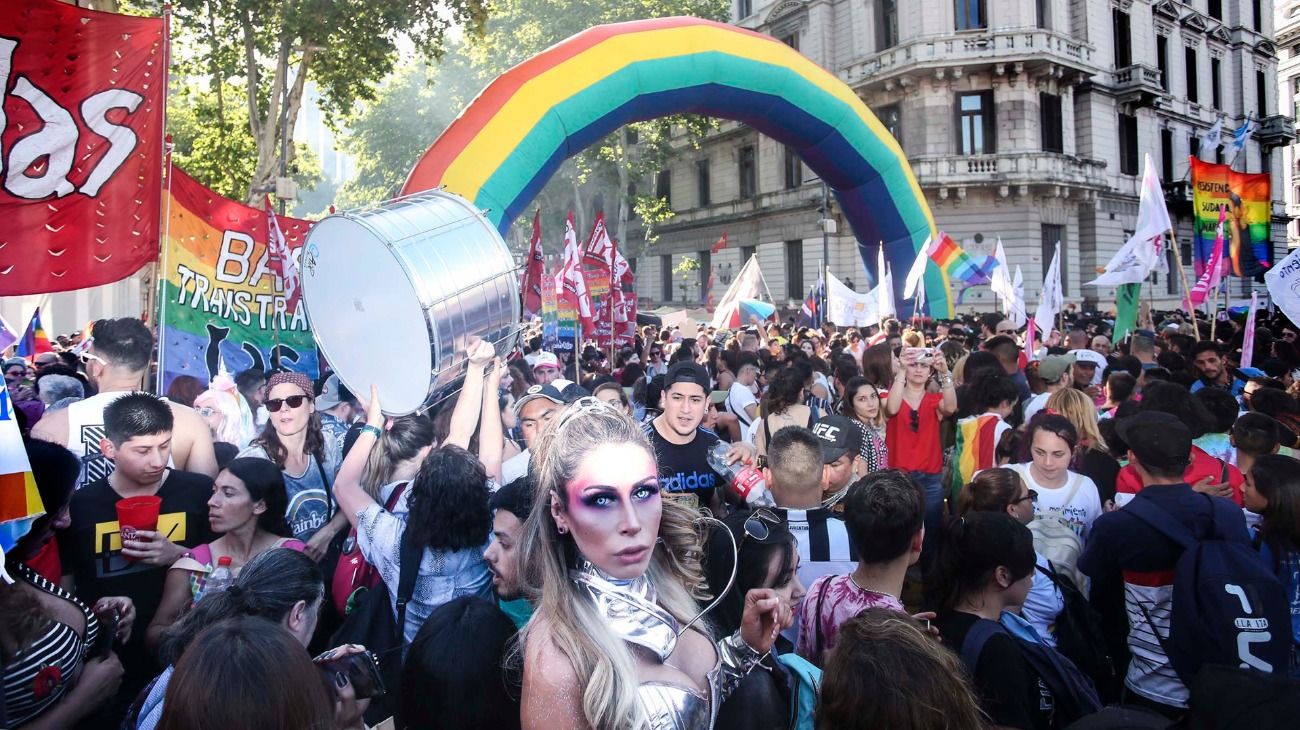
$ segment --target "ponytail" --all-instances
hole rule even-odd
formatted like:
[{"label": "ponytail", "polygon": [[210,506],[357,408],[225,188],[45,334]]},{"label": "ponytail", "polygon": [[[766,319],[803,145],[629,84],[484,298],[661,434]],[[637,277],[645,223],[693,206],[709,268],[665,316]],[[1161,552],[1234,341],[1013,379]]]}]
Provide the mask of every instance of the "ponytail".
[{"label": "ponytail", "polygon": [[362,484],[363,490],[378,502],[381,487],[389,482],[397,465],[416,456],[422,448],[433,445],[435,441],[434,427],[432,422],[424,416],[412,415],[395,419],[381,437],[378,444],[372,448],[368,457]]},{"label": "ponytail", "polygon": [[1006,567],[1015,581],[1033,573],[1036,560],[1031,531],[1004,512],[972,512],[950,520],[943,534],[938,554],[924,580],[924,600],[927,610],[943,611],[952,610],[963,597],[981,593],[987,588],[998,567]]}]

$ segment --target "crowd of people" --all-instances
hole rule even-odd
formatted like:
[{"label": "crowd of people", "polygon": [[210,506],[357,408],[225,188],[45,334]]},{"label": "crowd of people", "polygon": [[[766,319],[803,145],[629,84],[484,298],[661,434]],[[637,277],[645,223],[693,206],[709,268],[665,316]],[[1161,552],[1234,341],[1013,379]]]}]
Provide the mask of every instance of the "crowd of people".
[{"label": "crowd of people", "polygon": [[536,324],[504,359],[485,342],[470,343],[462,388],[424,413],[386,417],[381,387],[353,393],[336,374],[254,370],[171,380],[164,394],[150,394],[155,336],[137,319],[98,320],[85,343],[61,338],[58,352],[3,361],[7,390],[46,513],[6,556],[0,608],[4,728],[590,728],[594,730],[1056,728],[1293,727],[1300,699],[1300,360],[1294,323],[1262,312],[1252,334],[1240,319],[1197,323],[1173,312],[1112,342],[1113,320],[1074,312],[1028,352],[1024,331],[997,314],[853,328],[759,321],[738,329],[641,327],[633,345],[548,352]]}]

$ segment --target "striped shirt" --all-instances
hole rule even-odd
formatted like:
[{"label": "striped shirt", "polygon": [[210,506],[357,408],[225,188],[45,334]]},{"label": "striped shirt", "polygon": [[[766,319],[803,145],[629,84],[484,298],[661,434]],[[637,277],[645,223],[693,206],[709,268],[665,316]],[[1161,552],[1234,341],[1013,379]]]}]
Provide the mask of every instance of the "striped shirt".
[{"label": "striped shirt", "polygon": [[857,555],[848,535],[844,520],[834,513],[833,509],[819,508],[809,510],[777,508],[776,513],[786,521],[790,531],[795,537],[800,558],[800,566],[797,572],[803,585],[809,586],[821,576],[853,573],[857,565]]},{"label": "striped shirt", "polygon": [[94,645],[99,632],[99,624],[92,611],[70,594],[33,571],[25,565],[18,564],[15,576],[42,591],[74,604],[85,616],[84,638],[76,629],[61,622],[50,621],[41,635],[14,657],[4,668],[5,706],[9,727],[18,727],[38,716],[62,698],[74,684],[89,648]]}]

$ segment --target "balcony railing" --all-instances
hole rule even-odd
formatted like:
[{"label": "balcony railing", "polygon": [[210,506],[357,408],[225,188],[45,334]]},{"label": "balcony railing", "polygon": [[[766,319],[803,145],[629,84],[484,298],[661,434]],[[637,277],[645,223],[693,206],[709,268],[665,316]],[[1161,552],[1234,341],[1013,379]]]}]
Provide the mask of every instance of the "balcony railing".
[{"label": "balcony railing", "polygon": [[[1093,61],[1094,48],[1057,31],[1033,27],[1020,27],[919,37],[847,65],[841,72],[841,78],[851,85],[875,84],[920,68],[945,68],[965,66],[995,67],[1000,64],[1020,63],[1028,66],[1049,63],[1071,68],[1090,76],[1100,71]],[[1006,67],[1003,72],[1014,71],[1015,67]]]},{"label": "balcony railing", "polygon": [[945,155],[913,157],[910,161],[919,183],[924,187],[947,187],[1005,185],[1012,186],[1060,185],[1096,189],[1109,188],[1105,161],[1059,153],[1032,151],[981,155]]},{"label": "balcony railing", "polygon": [[1258,128],[1255,133],[1255,138],[1263,145],[1271,147],[1283,146],[1296,139],[1295,119],[1281,115],[1271,115],[1258,120]]}]

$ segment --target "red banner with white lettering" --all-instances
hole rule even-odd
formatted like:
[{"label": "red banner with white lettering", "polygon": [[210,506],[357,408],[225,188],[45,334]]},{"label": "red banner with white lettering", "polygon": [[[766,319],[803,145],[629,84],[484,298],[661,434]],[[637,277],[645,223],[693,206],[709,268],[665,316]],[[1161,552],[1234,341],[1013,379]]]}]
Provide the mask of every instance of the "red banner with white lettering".
[{"label": "red banner with white lettering", "polygon": [[6,0],[0,20],[0,159],[3,163],[0,200],[0,296],[64,291],[105,284],[126,278],[158,255],[163,162],[163,133],[167,62],[165,21],[160,18],[144,18],[91,11],[52,0]]}]

